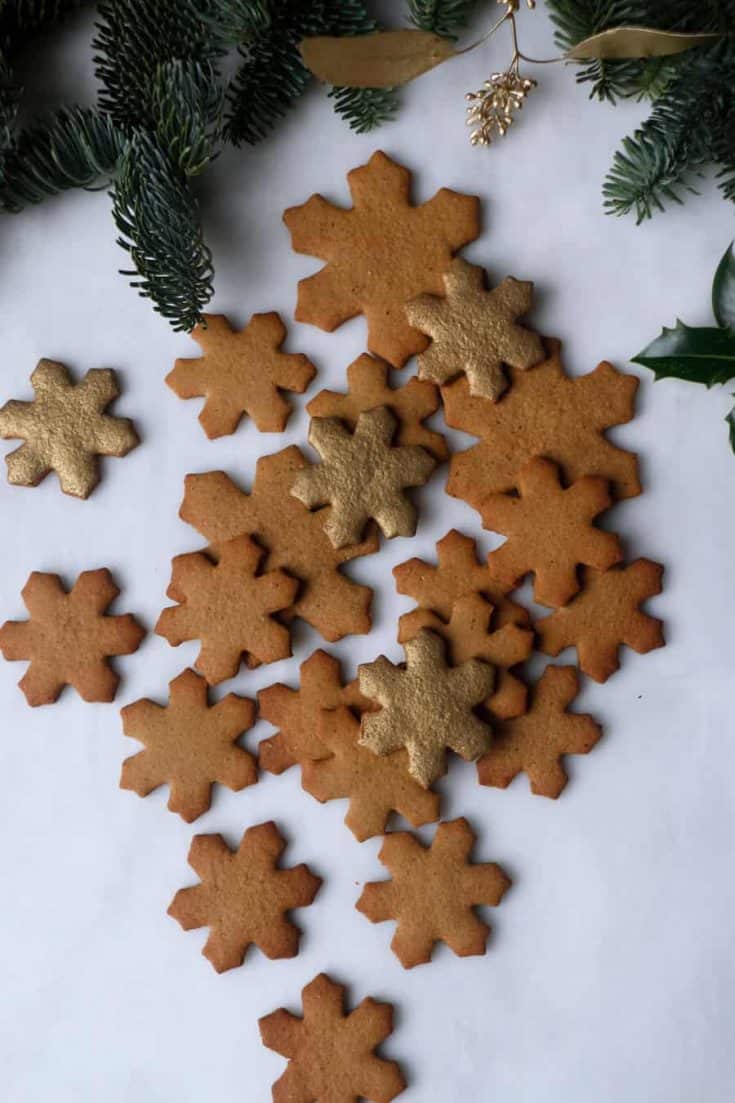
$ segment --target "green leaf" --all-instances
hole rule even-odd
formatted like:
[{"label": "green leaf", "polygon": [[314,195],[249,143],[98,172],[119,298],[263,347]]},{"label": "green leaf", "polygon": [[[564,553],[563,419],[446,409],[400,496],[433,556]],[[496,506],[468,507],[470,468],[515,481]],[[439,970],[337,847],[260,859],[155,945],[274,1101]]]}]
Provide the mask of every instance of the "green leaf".
[{"label": "green leaf", "polygon": [[714,314],[719,326],[735,330],[735,255],[732,242],[722,257],[715,274],[712,290],[712,302]]},{"label": "green leaf", "polygon": [[729,438],[731,447],[734,453],[735,451],[735,408],[734,406],[725,419],[729,425]]},{"label": "green leaf", "polygon": [[653,371],[657,380],[668,377],[703,384],[709,388],[715,384],[722,384],[735,377],[735,331],[716,327],[690,327],[678,320],[676,326],[670,329],[664,327],[661,334],[632,360]]}]

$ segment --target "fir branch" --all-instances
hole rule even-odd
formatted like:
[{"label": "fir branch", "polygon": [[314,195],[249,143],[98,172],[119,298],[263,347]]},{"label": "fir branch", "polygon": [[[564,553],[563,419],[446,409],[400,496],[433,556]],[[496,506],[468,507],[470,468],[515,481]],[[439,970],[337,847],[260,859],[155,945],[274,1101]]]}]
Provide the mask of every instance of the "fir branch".
[{"label": "fir branch", "polygon": [[[713,46],[690,52],[656,102],[651,116],[633,136],[624,140],[623,151],[618,151],[603,188],[606,210],[619,215],[634,211],[638,222],[650,218],[654,210],[664,210],[666,200],[682,202],[682,190],[695,192],[690,179],[712,161],[732,162],[735,127],[735,103],[731,92],[735,76],[735,50],[728,40]],[[726,170],[722,184],[726,197],[732,197],[731,177]]]},{"label": "fir branch", "polygon": [[16,121],[20,91],[16,84],[11,69],[0,51],[0,195],[5,187],[7,179],[7,161],[13,145],[15,125]]},{"label": "fir branch", "polygon": [[340,114],[357,133],[366,133],[378,127],[393,118],[399,107],[398,95],[394,89],[363,89],[344,87],[333,87],[329,93],[329,97],[334,99],[335,111]]},{"label": "fir branch", "polygon": [[197,0],[190,0],[190,2],[204,8],[200,16],[217,36],[223,47],[237,46],[246,43],[253,36],[266,31],[270,23],[270,0],[209,0],[209,4],[203,5]]},{"label": "fir branch", "polygon": [[665,200],[682,204],[682,190],[697,194],[690,180],[693,169],[684,140],[680,134],[677,140],[662,141],[644,127],[634,132],[633,136],[623,138],[622,149],[615,153],[613,164],[603,185],[604,205],[608,213],[619,215],[635,212],[637,225],[653,216],[654,210],[665,211]]},{"label": "fir branch", "polygon": [[735,203],[735,147],[730,141],[729,150],[729,156],[720,158],[723,166],[717,175],[719,188],[722,192],[725,199]]},{"label": "fir branch", "polygon": [[5,151],[11,146],[14,127],[16,121],[21,91],[15,80],[11,68],[0,51],[0,151]]},{"label": "fir branch", "polygon": [[735,56],[729,76],[730,86],[730,109],[728,114],[721,119],[719,130],[714,136],[712,155],[715,162],[721,166],[717,175],[718,185],[725,199],[735,203],[735,106],[732,102],[732,82],[735,78]]},{"label": "fir branch", "polygon": [[68,16],[81,7],[85,0],[7,0],[0,4],[0,43],[4,43],[6,47],[14,50],[21,46],[27,39],[43,28],[62,22]]},{"label": "fir branch", "polygon": [[362,0],[279,0],[271,5],[269,25],[241,51],[243,62],[228,91],[229,108],[225,126],[225,136],[236,145],[259,142],[287,112],[291,105],[304,91],[311,78],[301,59],[298,46],[302,38],[317,34],[334,35],[364,34],[375,30],[377,25],[369,15]]},{"label": "fir branch", "polygon": [[[629,0],[547,0],[552,23],[556,26],[555,42],[565,52],[584,39],[614,26],[642,22],[644,4]],[[644,64],[638,59],[613,63],[595,59],[578,66],[576,81],[581,84],[591,83],[590,97],[613,102],[630,94],[636,86]]]},{"label": "fir branch", "polygon": [[71,188],[88,188],[113,178],[125,147],[125,138],[108,118],[88,108],[61,109],[47,124],[39,124],[22,131],[4,158],[4,179],[0,180],[0,209],[16,214],[26,207]]},{"label": "fir branch", "polygon": [[171,159],[186,176],[200,174],[216,154],[223,104],[223,92],[209,63],[175,59],[158,66],[152,86],[151,107],[155,132],[161,147],[167,150]]},{"label": "fir branch", "polygon": [[[735,0],[699,0],[695,5],[689,0],[668,0],[664,5],[657,0],[547,0],[552,22],[556,26],[555,41],[564,52],[585,38],[614,26],[635,25],[686,32],[712,31],[725,33],[728,29],[732,30],[735,8]],[[654,80],[671,68],[675,69],[685,55],[672,59],[658,59],[664,63],[662,67],[642,59],[612,61],[594,60],[580,64],[576,78],[579,83],[591,83],[590,97],[612,102],[631,95],[656,95],[663,85],[656,86]]]},{"label": "fir branch", "polygon": [[130,255],[135,266],[135,271],[122,271],[123,275],[134,277],[132,284],[143,296],[151,298],[155,310],[169,320],[175,330],[190,330],[201,321],[202,312],[213,295],[213,271],[211,253],[204,242],[197,200],[188,182],[150,133],[139,130],[133,134],[121,163],[113,197],[113,214],[120,236],[117,241]]},{"label": "fir branch", "polygon": [[731,94],[735,77],[735,0],[668,0],[664,5],[655,0],[548,0],[559,46],[566,49],[587,36],[610,27],[633,24],[684,32],[710,31],[722,34],[722,40],[711,47],[699,47],[674,56],[657,59],[583,63],[578,72],[577,81],[592,83],[591,96],[615,101],[619,96],[649,97],[654,105],[650,118],[630,137],[625,139],[602,188],[608,213],[623,214],[634,212],[639,222],[664,209],[666,202],[682,202],[686,192],[696,192],[692,182],[708,164],[720,165],[719,184],[725,197],[735,200],[735,97]]},{"label": "fir branch", "polygon": [[447,37],[455,37],[460,30],[468,23],[475,5],[475,0],[409,0],[408,4],[410,21],[419,29]]},{"label": "fir branch", "polygon": [[102,86],[99,98],[100,109],[109,113],[116,124],[128,130],[143,126],[154,130],[156,123],[154,100],[157,71],[160,65],[175,59],[213,62],[218,52],[195,4],[182,3],[178,0],[101,0],[99,7],[100,22],[94,39],[96,74]]},{"label": "fir branch", "polygon": [[238,146],[244,143],[255,144],[263,139],[287,112],[291,105],[305,90],[309,77],[293,42],[281,39],[269,31],[257,38],[247,52],[243,52],[243,61],[227,92],[228,109],[224,131],[226,139]]},{"label": "fir branch", "polygon": [[676,58],[664,56],[646,60],[637,79],[635,94],[638,101],[646,99],[654,101],[661,96],[677,72],[677,63]]}]

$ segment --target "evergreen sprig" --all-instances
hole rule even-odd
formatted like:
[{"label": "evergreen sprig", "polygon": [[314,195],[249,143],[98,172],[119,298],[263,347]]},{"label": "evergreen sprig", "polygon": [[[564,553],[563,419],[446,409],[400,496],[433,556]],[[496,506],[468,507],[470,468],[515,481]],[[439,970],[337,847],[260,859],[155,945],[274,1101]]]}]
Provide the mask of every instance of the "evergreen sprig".
[{"label": "evergreen sprig", "polygon": [[[234,144],[255,143],[263,139],[303,93],[312,78],[299,54],[299,43],[305,37],[316,35],[356,35],[369,33],[377,29],[377,23],[369,16],[364,0],[272,0],[266,12],[267,17],[258,27],[254,21],[249,24],[250,35],[240,47],[242,63],[228,90],[228,109],[224,134]],[[357,132],[366,132],[390,118],[397,108],[396,94],[390,89],[333,89],[333,96],[336,109]],[[266,0],[261,0],[259,7],[264,8]]]},{"label": "evergreen sprig", "polygon": [[352,129],[358,133],[365,133],[373,130],[393,118],[398,108],[397,96],[392,89],[333,87],[328,94],[334,101],[335,111],[344,118]]},{"label": "evergreen sprig", "polygon": [[86,108],[61,109],[49,122],[23,130],[6,154],[5,163],[6,179],[0,187],[0,200],[3,209],[11,213],[18,213],[26,207],[73,188],[90,188],[101,183],[107,184],[115,175],[120,158],[127,145],[125,137],[108,117]]},{"label": "evergreen sprig", "polygon": [[[208,4],[199,6],[201,10],[201,17],[213,31],[223,48],[238,46],[248,41],[251,36],[265,31],[270,23],[271,11],[271,0],[209,0]],[[188,0],[192,4],[196,0]]]},{"label": "evergreen sprig", "polygon": [[167,150],[169,158],[185,176],[198,176],[216,155],[220,136],[223,105],[223,90],[211,63],[177,58],[158,65],[152,81],[150,107],[154,132],[162,149]]},{"label": "evergreen sprig", "polygon": [[0,45],[5,51],[16,50],[40,30],[57,24],[82,5],[85,0],[4,0],[0,0]]},{"label": "evergreen sprig", "polygon": [[[565,52],[582,40],[609,28],[629,23],[638,23],[636,8],[642,6],[628,0],[549,0],[551,19],[556,28],[556,43]],[[604,60],[593,59],[580,64],[576,76],[577,83],[591,83],[590,97],[613,102],[629,93],[641,72],[641,62],[635,59],[612,63]]]},{"label": "evergreen sprig", "polygon": [[160,66],[175,60],[186,60],[212,63],[219,51],[195,5],[168,0],[102,0],[98,5],[99,23],[94,41],[96,74],[101,84],[99,107],[125,130],[143,126],[154,128],[156,123],[154,100],[157,94],[156,77]]},{"label": "evergreen sprig", "polygon": [[470,19],[476,0],[409,0],[409,17],[411,21],[417,28],[447,37],[455,37]]},{"label": "evergreen sprig", "polygon": [[113,193],[113,214],[120,236],[117,242],[131,255],[135,268],[122,274],[132,277],[132,285],[140,294],[153,300],[155,309],[170,321],[175,330],[191,330],[201,319],[202,312],[213,295],[213,270],[211,254],[204,241],[197,201],[178,165],[164,150],[151,131],[140,130],[133,134],[119,165]]},{"label": "evergreen sprig", "polygon": [[590,96],[612,102],[625,97],[649,98],[654,106],[650,116],[632,135],[624,139],[602,188],[607,212],[620,215],[633,212],[639,222],[652,216],[655,210],[664,210],[667,202],[682,202],[685,195],[696,191],[695,181],[708,165],[717,165],[719,185],[725,198],[735,202],[735,42],[735,0],[665,0],[548,0],[560,45],[565,50],[590,35],[614,26],[638,25],[683,32],[715,31],[723,36],[719,42],[670,57],[646,60],[583,62],[576,80],[591,84]]}]

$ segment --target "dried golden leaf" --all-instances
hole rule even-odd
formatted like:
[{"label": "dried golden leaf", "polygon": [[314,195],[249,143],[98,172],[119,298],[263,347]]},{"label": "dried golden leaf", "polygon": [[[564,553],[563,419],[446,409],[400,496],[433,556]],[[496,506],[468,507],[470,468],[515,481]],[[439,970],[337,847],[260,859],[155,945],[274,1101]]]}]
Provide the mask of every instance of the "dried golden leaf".
[{"label": "dried golden leaf", "polygon": [[302,39],[299,48],[305,65],[319,79],[330,84],[353,87],[394,87],[408,82],[456,55],[452,41],[429,32],[407,29],[344,37],[315,36]]},{"label": "dried golden leaf", "polygon": [[612,28],[584,39],[567,52],[566,57],[575,60],[597,59],[612,60],[635,58],[646,58],[678,54],[696,46],[707,45],[722,36],[715,33],[685,33],[664,31],[646,27],[628,26]]}]

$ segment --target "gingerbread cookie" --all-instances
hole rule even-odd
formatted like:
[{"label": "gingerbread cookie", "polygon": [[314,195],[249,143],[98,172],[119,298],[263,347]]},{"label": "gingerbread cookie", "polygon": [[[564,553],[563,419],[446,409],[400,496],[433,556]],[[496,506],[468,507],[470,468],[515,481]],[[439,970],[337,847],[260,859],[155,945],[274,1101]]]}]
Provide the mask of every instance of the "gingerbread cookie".
[{"label": "gingerbread cookie", "polygon": [[494,609],[481,594],[469,593],[457,600],[454,604],[449,622],[445,623],[434,612],[419,608],[401,616],[398,628],[398,642],[402,644],[416,637],[421,630],[428,628],[447,642],[449,660],[454,665],[459,665],[471,659],[479,659],[497,668],[497,681],[493,693],[484,704],[494,717],[507,718],[521,715],[526,710],[526,685],[509,670],[528,658],[533,649],[534,632],[512,623],[507,623],[501,627],[494,625]]},{"label": "gingerbread cookie", "polygon": [[36,487],[52,470],[57,473],[62,492],[85,500],[99,483],[99,456],[122,457],[138,445],[139,439],[130,420],[109,415],[104,411],[120,394],[115,373],[110,369],[93,369],[76,385],[63,364],[42,358],[31,376],[35,397],[32,402],[10,400],[0,411],[0,436],[6,439],[21,438],[26,442],[6,457],[9,483]]},{"label": "gingerbread cookie", "polygon": [[369,613],[372,591],[343,576],[339,567],[357,557],[374,553],[378,547],[377,533],[371,527],[362,543],[336,550],[323,530],[329,510],[310,513],[290,492],[294,478],[309,465],[295,446],[257,460],[255,480],[251,493],[244,493],[223,471],[187,476],[184,497],[180,512],[182,519],[193,525],[213,547],[214,553],[225,542],[244,533],[254,536],[267,553],[263,566],[266,571],[282,569],[301,583],[296,599],[283,616],[300,616],[332,643],[351,633],[366,634],[372,626]]},{"label": "gingerbread cookie", "polygon": [[317,194],[304,204],[286,211],[283,219],[291,233],[294,250],[327,261],[325,268],[300,282],[295,318],[331,331],[358,314],[366,315],[368,326],[368,349],[399,368],[413,355],[426,349],[427,338],[408,324],[404,306],[422,293],[444,294],[442,278],[457,250],[479,235],[479,199],[442,189],[428,202],[414,207],[410,201],[410,173],[379,151],[363,166],[349,173],[348,182],[354,206],[350,210],[336,206]]},{"label": "gingerbread cookie", "polygon": [[394,833],[385,838],[378,858],[391,874],[391,880],[367,883],[356,906],[373,924],[396,919],[397,927],[390,946],[406,969],[430,962],[435,942],[443,941],[459,956],[484,955],[490,929],[474,912],[477,905],[498,906],[511,881],[496,864],[473,864],[470,859],[476,836],[465,819],[460,819],[440,824],[430,846],[425,848],[416,837],[406,832]]},{"label": "gingerbread cookie", "polygon": [[462,377],[442,388],[447,424],[481,439],[477,445],[452,457],[447,491],[478,509],[489,494],[509,492],[517,488],[519,471],[532,456],[542,455],[558,463],[566,484],[590,474],[609,480],[615,498],[627,498],[640,494],[636,456],[615,446],[604,437],[604,430],[632,420],[638,378],[620,373],[605,361],[587,375],[571,378],[564,373],[560,357],[560,341],[546,340],[547,360],[527,370],[508,369],[511,386],[498,403],[471,394],[466,378]]},{"label": "gingerbread cookie", "polygon": [[305,864],[283,870],[278,863],[286,845],[275,824],[270,822],[247,829],[236,852],[232,852],[219,834],[194,836],[189,853],[189,863],[202,880],[200,884],[177,892],[167,912],[187,931],[205,926],[211,929],[202,953],[219,973],[242,965],[249,946],[254,943],[268,958],[291,958],[298,953],[300,931],[287,917],[288,911],[311,905],[321,885],[321,879],[313,875]]},{"label": "gingerbread cookie", "polygon": [[629,565],[614,567],[602,574],[589,567],[584,571],[582,591],[571,603],[539,621],[537,626],[541,651],[556,657],[565,647],[576,646],[580,668],[597,682],[605,682],[619,667],[618,649],[622,644],[641,654],[665,645],[661,621],[641,611],[640,607],[645,600],[661,593],[663,566],[646,559],[638,559]]},{"label": "gingerbread cookie", "polygon": [[19,684],[30,706],[38,706],[55,702],[66,685],[73,686],[83,700],[90,702],[108,702],[113,701],[120,679],[108,663],[109,657],[131,654],[137,650],[146,632],[131,615],[110,615],[105,612],[120,592],[107,569],[82,572],[68,593],[57,575],[38,572],[32,573],[22,591],[22,598],[31,618],[27,621],[19,622],[8,621],[0,629],[0,652],[9,661],[29,661],[29,668]]},{"label": "gingerbread cookie", "polygon": [[217,782],[237,792],[257,782],[256,759],[238,744],[238,739],[255,722],[255,707],[253,701],[230,694],[212,705],[208,702],[208,682],[192,670],[187,670],[169,683],[169,705],[162,706],[148,699],[140,700],[121,709],[124,734],[144,744],[145,749],[124,761],[119,786],[145,797],[163,784],[169,783],[168,809],[177,813],[189,824],[210,808],[212,787]]},{"label": "gingerbread cookie", "polygon": [[395,443],[401,446],[422,446],[440,463],[449,457],[444,436],[424,426],[424,421],[438,410],[440,403],[439,392],[433,383],[413,377],[401,387],[392,388],[388,382],[389,365],[382,361],[364,353],[347,368],[348,393],[342,393],[324,390],[308,403],[307,410],[313,418],[338,417],[354,430],[360,414],[381,406],[388,407],[398,420]]},{"label": "gingerbread cookie", "polygon": [[536,602],[552,607],[564,605],[579,589],[576,565],[587,565],[603,571],[623,558],[622,548],[618,536],[594,528],[593,519],[612,505],[606,481],[598,477],[584,476],[565,489],[560,485],[557,465],[537,455],[524,465],[518,473],[518,495],[492,494],[480,506],[483,526],[506,535],[507,541],[488,556],[488,567],[501,581],[517,586],[527,573],[534,572],[534,598]]},{"label": "gingerbread cookie", "polygon": [[513,587],[493,576],[486,564],[481,564],[477,558],[475,541],[452,529],[436,545],[438,564],[430,564],[417,558],[413,558],[395,567],[393,573],[398,593],[412,597],[421,608],[435,612],[447,623],[451,620],[456,600],[468,594],[479,594],[489,599],[494,608],[494,619],[498,628],[510,623],[526,628],[530,623],[529,612],[506,596]]},{"label": "gingerbread cookie", "polygon": [[517,320],[531,309],[533,284],[509,277],[491,291],[486,290],[484,270],[457,257],[444,275],[445,298],[424,295],[409,303],[406,309],[409,322],[432,339],[430,346],[419,358],[419,378],[444,384],[463,372],[466,376],[470,393],[495,401],[508,386],[502,365],[507,364],[519,370],[530,368],[544,358],[544,348],[538,335],[517,324]]},{"label": "gingerbread cookie", "polygon": [[369,520],[374,519],[386,538],[415,535],[417,520],[416,509],[404,493],[404,489],[424,485],[437,463],[422,447],[396,446],[392,444],[397,425],[396,418],[386,406],[359,414],[354,432],[350,433],[338,418],[318,418],[311,421],[308,441],[319,453],[323,463],[299,472],[290,492],[310,510],[323,506],[331,506],[324,528],[333,546],[337,548],[356,544],[362,537]]},{"label": "gingerbread cookie", "polygon": [[331,751],[323,746],[318,734],[321,713],[344,705],[355,709],[358,713],[369,706],[369,702],[361,695],[356,681],[343,685],[339,660],[322,650],[317,650],[300,666],[300,686],[296,691],[279,682],[258,692],[259,713],[261,717],[280,729],[275,735],[261,741],[259,745],[260,766],[274,774],[279,774],[294,764],[302,765],[329,756]]},{"label": "gingerbread cookie", "polygon": [[589,715],[568,712],[569,706],[577,695],[579,683],[575,667],[548,666],[534,688],[529,709],[525,715],[495,725],[493,742],[489,751],[477,763],[479,784],[506,788],[519,773],[527,773],[533,794],[557,798],[568,782],[563,760],[566,755],[588,753],[601,737],[601,728]]},{"label": "gingerbread cookie", "polygon": [[243,415],[249,415],[260,432],[283,432],[292,408],[282,395],[283,390],[303,394],[316,373],[315,366],[303,355],[280,352],[286,337],[286,328],[277,313],[255,314],[243,330],[235,331],[225,315],[204,315],[204,323],[195,327],[190,336],[202,347],[203,356],[178,360],[166,379],[167,384],[180,398],[204,397],[206,401],[198,419],[210,440],[234,433]]},{"label": "gingerbread cookie", "polygon": [[302,785],[305,790],[322,803],[336,799],[346,798],[350,801],[344,823],[360,842],[384,832],[391,813],[399,813],[415,827],[436,821],[440,813],[440,796],[422,786],[408,773],[408,753],[401,749],[387,755],[377,755],[360,744],[360,723],[347,708],[341,707],[333,711],[322,710],[318,722],[317,729],[320,746],[325,749],[327,757],[302,762]]},{"label": "gingerbread cookie", "polygon": [[278,661],[291,655],[290,632],[274,619],[271,615],[292,605],[299,583],[281,571],[257,572],[264,553],[248,536],[242,536],[221,546],[219,562],[215,564],[204,553],[193,553],[177,556],[172,562],[172,578],[169,593],[180,604],[163,610],[154,630],[174,647],[185,641],[199,639],[202,645],[196,666],[212,686],[237,675],[242,658],[246,657],[250,666]]},{"label": "gingerbread cookie", "polygon": [[360,743],[377,754],[386,755],[404,747],[408,750],[410,774],[426,789],[446,771],[446,750],[450,749],[467,760],[475,760],[489,748],[492,729],[472,711],[492,694],[495,676],[493,667],[474,659],[455,667],[447,667],[444,642],[432,632],[424,630],[404,645],[406,668],[397,667],[382,655],[373,663],[361,665],[358,670],[360,690],[365,696],[382,706],[379,712],[363,714]]},{"label": "gingerbread cookie", "polygon": [[347,1013],[344,1008],[345,989],[322,973],[302,990],[303,1017],[296,1016],[282,1008],[258,1020],[263,1044],[288,1059],[287,1069],[273,1087],[273,1103],[357,1103],[358,1099],[376,1103],[389,1103],[405,1089],[405,1081],[397,1063],[377,1056],[376,1048],[389,1037],[393,1029],[393,1010],[390,1004],[365,999],[354,1011]]}]

